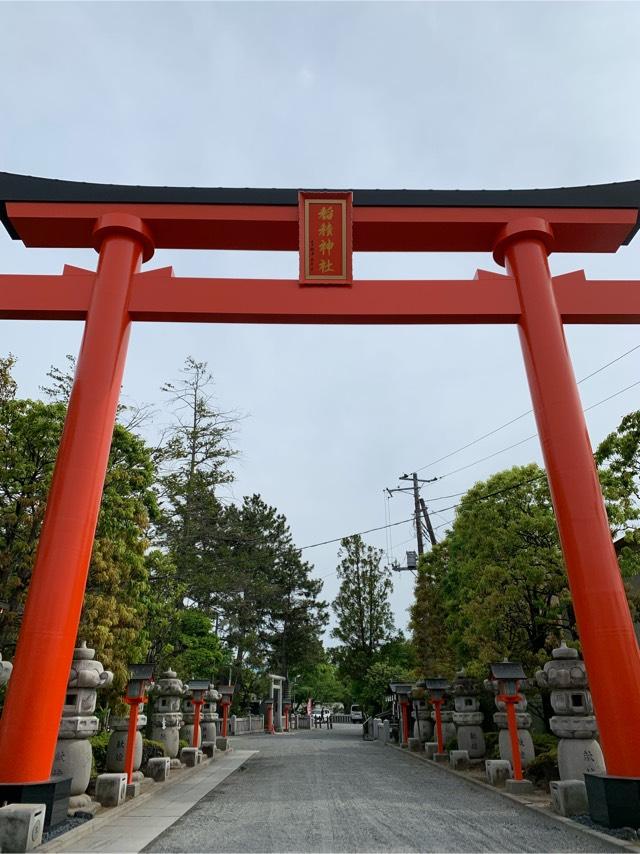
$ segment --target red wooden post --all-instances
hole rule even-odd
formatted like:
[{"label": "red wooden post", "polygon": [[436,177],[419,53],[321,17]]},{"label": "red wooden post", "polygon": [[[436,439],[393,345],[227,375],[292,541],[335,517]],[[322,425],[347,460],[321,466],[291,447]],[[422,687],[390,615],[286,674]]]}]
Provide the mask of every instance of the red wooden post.
[{"label": "red wooden post", "polygon": [[131,785],[132,781],[135,747],[137,736],[137,725],[138,721],[139,705],[144,699],[142,696],[137,698],[125,698],[125,702],[130,706],[128,731],[125,758],[125,772],[127,775],[127,783]]},{"label": "red wooden post", "polygon": [[519,695],[500,695],[496,698],[505,703],[510,740],[514,780],[523,780],[521,757],[515,706],[521,700]]},{"label": "red wooden post", "polygon": [[442,754],[444,751],[444,747],[441,712],[441,707],[443,703],[443,699],[432,699],[431,702],[434,707],[435,713],[436,733],[438,748],[438,753]]},{"label": "red wooden post", "polygon": [[617,776],[640,776],[640,654],[613,545],[588,433],[552,285],[547,256],[554,242],[551,227],[542,218],[532,217],[513,221],[502,230],[493,253],[498,263],[505,263],[516,284],[522,312],[519,328],[521,344],[578,627],[608,773]]},{"label": "red wooden post", "polygon": [[402,745],[408,745],[409,729],[409,702],[405,699],[400,701],[402,718]]},{"label": "red wooden post", "polygon": [[[197,700],[193,699],[192,703],[194,707],[194,717],[193,728],[192,747],[198,748],[199,746],[200,723],[201,709],[204,700]],[[225,720],[225,732],[222,734],[226,735],[226,717]]]},{"label": "red wooden post", "polygon": [[230,702],[224,699],[221,703],[223,711],[223,718],[222,722],[221,733],[222,737],[227,737],[228,721],[228,713]]}]

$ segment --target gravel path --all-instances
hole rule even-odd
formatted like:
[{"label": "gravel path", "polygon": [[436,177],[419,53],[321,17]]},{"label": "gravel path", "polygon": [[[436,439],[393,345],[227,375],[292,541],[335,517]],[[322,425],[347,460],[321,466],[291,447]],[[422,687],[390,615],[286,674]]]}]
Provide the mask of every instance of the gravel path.
[{"label": "gravel path", "polygon": [[526,852],[583,852],[617,850],[521,808],[500,797],[377,743],[361,741],[360,728],[337,724],[332,731],[323,730],[276,736],[256,736],[234,739],[234,746],[261,751],[196,805],[143,850],[150,852]]}]

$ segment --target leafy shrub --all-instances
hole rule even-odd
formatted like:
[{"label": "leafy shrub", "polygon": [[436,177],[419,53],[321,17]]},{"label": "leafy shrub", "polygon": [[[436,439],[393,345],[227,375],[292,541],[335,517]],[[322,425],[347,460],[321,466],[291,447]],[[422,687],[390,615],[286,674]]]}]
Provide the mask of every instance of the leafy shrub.
[{"label": "leafy shrub", "polygon": [[498,731],[491,731],[484,734],[486,749],[486,759],[499,759],[499,747],[498,743],[499,735]]},{"label": "leafy shrub", "polygon": [[93,759],[91,776],[106,772],[106,759],[107,747],[110,736],[110,732],[102,731],[90,739],[90,743],[92,747]]},{"label": "leafy shrub", "polygon": [[548,790],[550,781],[559,780],[559,775],[557,759],[557,749],[555,747],[547,751],[540,753],[527,767],[523,772],[524,776],[538,786]]},{"label": "leafy shrub", "polygon": [[166,754],[164,746],[162,743],[154,740],[143,738],[143,744],[142,761],[141,766],[144,767],[147,763],[149,759],[157,757],[164,757]]},{"label": "leafy shrub", "polygon": [[445,752],[449,752],[452,750],[457,750],[458,746],[457,737],[455,736],[448,740],[445,744]]}]

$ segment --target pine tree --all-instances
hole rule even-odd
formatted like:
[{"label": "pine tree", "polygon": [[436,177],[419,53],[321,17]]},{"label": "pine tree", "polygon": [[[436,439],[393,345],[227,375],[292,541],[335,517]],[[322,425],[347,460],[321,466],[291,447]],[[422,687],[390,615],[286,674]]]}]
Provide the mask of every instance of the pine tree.
[{"label": "pine tree", "polygon": [[339,555],[338,575],[341,581],[339,592],[332,605],[338,623],[331,634],[341,642],[340,659],[344,671],[353,677],[360,677],[373,662],[376,653],[391,636],[394,626],[393,617],[389,600],[392,584],[389,570],[381,566],[382,552],[366,544],[358,534],[342,540]]}]

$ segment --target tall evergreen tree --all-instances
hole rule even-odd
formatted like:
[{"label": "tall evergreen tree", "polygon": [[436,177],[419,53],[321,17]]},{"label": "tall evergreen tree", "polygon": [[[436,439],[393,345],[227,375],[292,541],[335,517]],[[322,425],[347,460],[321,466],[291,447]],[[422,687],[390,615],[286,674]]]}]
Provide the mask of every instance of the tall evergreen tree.
[{"label": "tall evergreen tree", "polygon": [[340,659],[344,671],[354,678],[363,674],[373,662],[375,654],[390,637],[394,627],[393,617],[389,599],[392,588],[390,571],[381,566],[382,552],[366,544],[358,534],[341,540],[340,561],[337,571],[341,582],[339,591],[332,605],[338,623],[331,634],[341,642]]},{"label": "tall evergreen tree", "polygon": [[209,614],[214,614],[217,603],[215,594],[220,561],[219,544],[224,541],[225,515],[218,493],[219,487],[233,480],[227,464],[235,453],[230,444],[234,418],[214,408],[213,379],[205,363],[190,358],[186,360],[180,380],[162,387],[168,396],[173,420],[158,453],[162,473],[160,480],[162,506],[164,511],[159,524],[159,533],[175,564],[177,572],[184,585],[185,601],[195,604]]}]

